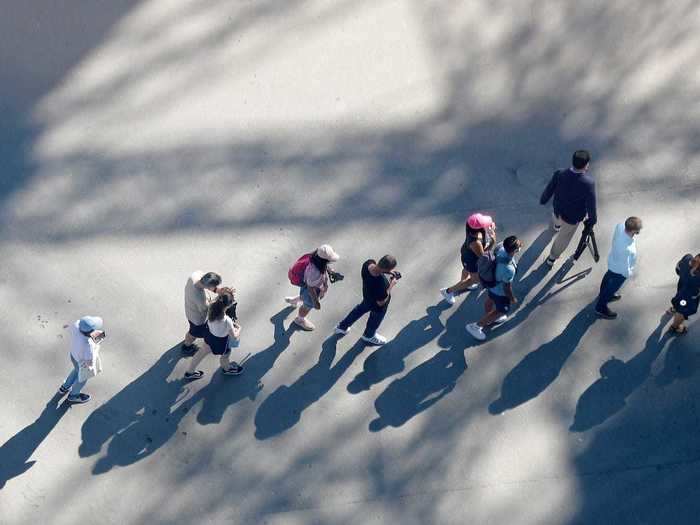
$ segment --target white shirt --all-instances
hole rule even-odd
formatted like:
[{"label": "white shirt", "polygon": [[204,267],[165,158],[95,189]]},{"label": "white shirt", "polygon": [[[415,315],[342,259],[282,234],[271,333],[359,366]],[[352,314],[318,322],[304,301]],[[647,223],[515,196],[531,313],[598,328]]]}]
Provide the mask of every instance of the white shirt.
[{"label": "white shirt", "polygon": [[217,337],[225,337],[229,335],[231,330],[233,330],[234,326],[233,321],[228,315],[224,315],[224,317],[218,320],[212,321],[208,321],[207,323],[211,334]]},{"label": "white shirt", "polygon": [[608,258],[608,269],[613,272],[628,278],[633,273],[636,263],[637,252],[635,239],[628,234],[625,230],[624,224],[621,223],[616,226],[614,232],[610,252]]},{"label": "white shirt", "polygon": [[71,346],[70,355],[79,363],[87,362],[93,365],[98,355],[99,349],[99,344],[94,342],[91,337],[87,337],[80,332],[79,327],[79,320],[72,325],[70,330],[71,334]]}]

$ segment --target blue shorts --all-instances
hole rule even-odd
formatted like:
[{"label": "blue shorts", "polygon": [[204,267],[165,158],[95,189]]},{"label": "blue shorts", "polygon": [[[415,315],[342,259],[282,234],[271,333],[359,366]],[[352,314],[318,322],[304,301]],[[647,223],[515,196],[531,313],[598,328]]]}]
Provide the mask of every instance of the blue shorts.
[{"label": "blue shorts", "polygon": [[315,304],[307,286],[303,284],[300,288],[300,297],[302,298],[304,306],[311,309],[315,309]]},{"label": "blue shorts", "polygon": [[188,333],[192,336],[196,338],[205,338],[209,333],[208,326],[206,322],[201,325],[196,325],[188,320],[189,325],[189,329]]},{"label": "blue shorts", "polygon": [[495,304],[497,311],[504,314],[508,314],[511,309],[511,305],[509,297],[499,295],[494,293],[489,290],[488,292],[488,296]]}]

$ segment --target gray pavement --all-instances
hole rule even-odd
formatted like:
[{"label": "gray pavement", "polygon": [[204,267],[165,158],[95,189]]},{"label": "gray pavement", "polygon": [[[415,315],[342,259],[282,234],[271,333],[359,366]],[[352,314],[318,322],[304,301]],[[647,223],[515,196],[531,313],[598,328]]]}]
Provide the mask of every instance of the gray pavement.
[{"label": "gray pavement", "polygon": [[[697,324],[684,339],[665,336],[663,313],[675,288],[674,264],[684,253],[700,251],[694,216],[700,191],[698,44],[699,7],[687,0],[562,3],[548,0],[512,2],[315,1],[255,2],[131,0],[63,5],[28,0],[8,5],[0,22],[0,259],[0,308],[6,368],[0,392],[0,524],[70,523],[461,524],[696,523],[700,511]],[[577,264],[544,271],[548,211],[537,199],[553,168],[566,165],[574,148],[590,148],[599,191],[599,243],[605,258],[613,226],[632,213],[643,218],[638,275],[625,286],[617,322],[596,320],[590,308],[605,267],[585,255]],[[493,213],[502,235],[513,233],[527,241],[516,288],[522,303],[510,320],[477,345],[463,328],[480,314],[483,298],[470,293],[448,309],[437,291],[457,279],[464,217],[474,209]],[[222,377],[207,360],[205,379],[187,385],[180,380],[188,362],[176,348],[185,330],[182,288],[194,269],[217,270],[238,289],[246,371],[241,377]],[[388,252],[397,255],[403,275],[381,331],[394,340],[380,350],[357,344],[361,323],[345,338],[330,337],[333,327],[360,297],[360,263]],[[337,249],[345,281],[333,285],[310,334],[288,330],[292,315],[281,299],[292,292],[285,271],[297,256],[326,241]],[[104,374],[87,384],[92,403],[67,409],[52,396],[69,369],[66,325],[87,312],[105,317]]]}]

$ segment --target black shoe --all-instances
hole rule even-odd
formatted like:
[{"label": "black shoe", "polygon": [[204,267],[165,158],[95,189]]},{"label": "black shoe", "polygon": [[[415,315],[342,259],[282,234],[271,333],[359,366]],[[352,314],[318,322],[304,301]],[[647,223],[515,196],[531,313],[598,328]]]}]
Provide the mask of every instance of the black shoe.
[{"label": "black shoe", "polygon": [[70,388],[67,388],[62,385],[61,385],[58,390],[58,392],[60,395],[64,395],[68,393],[70,390]]},{"label": "black shoe", "polygon": [[231,365],[227,368],[222,370],[222,373],[226,375],[239,375],[243,372],[244,368],[235,362],[230,364]]},{"label": "black shoe", "polygon": [[614,294],[609,300],[609,302],[613,302],[618,301],[623,297],[619,294]]},{"label": "black shoe", "polygon": [[606,319],[616,319],[617,317],[617,313],[612,311],[608,308],[607,308],[603,311],[599,311],[597,308],[595,311],[598,316],[603,318]]},{"label": "black shoe", "polygon": [[204,372],[200,370],[191,373],[187,371],[184,375],[184,379],[187,380],[196,380],[202,378],[204,374]]},{"label": "black shoe", "polygon": [[188,345],[182,342],[181,346],[181,350],[183,354],[188,355],[194,355],[199,349],[199,348],[195,343]]},{"label": "black shoe", "polygon": [[89,401],[91,396],[89,394],[81,393],[74,397],[72,396],[67,397],[66,401],[73,404],[81,404],[85,403]]}]

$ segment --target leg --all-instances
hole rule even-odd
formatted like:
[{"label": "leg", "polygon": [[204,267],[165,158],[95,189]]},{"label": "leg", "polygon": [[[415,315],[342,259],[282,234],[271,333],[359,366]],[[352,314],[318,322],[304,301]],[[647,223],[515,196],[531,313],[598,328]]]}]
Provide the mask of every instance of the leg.
[{"label": "leg", "polygon": [[87,380],[80,382],[76,380],[73,384],[71,388],[70,392],[68,396],[69,399],[78,397],[81,392],[82,388],[86,385]]},{"label": "leg", "polygon": [[205,343],[194,355],[191,359],[190,365],[187,371],[189,373],[194,373],[197,369],[197,367],[201,362],[211,351],[210,347]]},{"label": "leg", "polygon": [[221,368],[224,370],[228,369],[231,363],[230,362],[229,358],[230,352],[226,352],[226,353],[221,355],[219,359]]},{"label": "leg", "polygon": [[621,287],[627,278],[621,275],[608,270],[604,276],[601,283],[599,297],[596,306],[596,310],[603,312],[607,311],[609,302]]},{"label": "leg", "polygon": [[683,322],[684,322],[684,315],[677,312],[674,315],[670,328],[674,330],[677,330],[684,326]]},{"label": "leg", "polygon": [[578,224],[570,224],[565,221],[560,220],[561,227],[552,244],[549,257],[552,261],[558,259],[568,246],[577,229]]},{"label": "leg", "polygon": [[377,330],[384,318],[388,307],[384,307],[378,310],[371,310],[367,324],[363,335],[368,338],[373,338]]},{"label": "leg", "polygon": [[188,330],[184,337],[184,342],[185,346],[189,346],[193,345],[196,339],[195,337],[191,335]]},{"label": "leg", "polygon": [[492,300],[488,295],[484,304],[484,309],[485,315],[491,312],[495,309],[495,304],[493,300]]},{"label": "leg", "polygon": [[463,270],[461,280],[457,283],[447,289],[448,292],[456,295],[465,291],[471,286],[475,284],[479,284],[480,280],[479,281],[478,273],[472,273],[467,270]]},{"label": "leg", "polygon": [[337,326],[343,330],[346,330],[360,318],[370,310],[369,306],[363,302],[354,307],[353,309]]},{"label": "leg", "polygon": [[298,316],[298,318],[305,318],[311,310],[310,308],[304,305],[303,305],[299,307]]},{"label": "leg", "polygon": [[72,356],[70,357],[73,368],[67,377],[62,386],[63,390],[67,390],[73,386],[77,380],[79,374],[78,365]]}]

